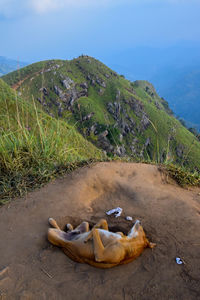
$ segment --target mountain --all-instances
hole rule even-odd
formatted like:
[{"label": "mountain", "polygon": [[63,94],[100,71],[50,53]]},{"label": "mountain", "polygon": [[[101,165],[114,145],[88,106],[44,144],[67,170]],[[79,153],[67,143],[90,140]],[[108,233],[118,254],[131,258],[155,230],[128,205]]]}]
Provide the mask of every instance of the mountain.
[{"label": "mountain", "polygon": [[38,107],[42,107],[44,111],[57,119],[62,119],[76,128],[82,133],[82,135],[98,147],[102,149],[109,155],[115,155],[131,157],[136,159],[160,162],[171,162],[185,166],[192,170],[200,170],[200,144],[194,135],[181,125],[181,124],[174,116],[166,101],[162,98],[160,98],[152,84],[146,81],[136,81],[132,82],[126,79],[97,60],[88,56],[82,56],[70,61],[58,60],[53,60],[35,63],[20,70],[20,72],[12,72],[2,78],[29,102],[33,99],[37,100]]},{"label": "mountain", "polygon": [[19,67],[23,67],[27,65],[27,63],[21,62],[19,62],[15,60],[6,58],[7,57],[0,56],[0,76],[4,75],[8,73],[18,69]]}]

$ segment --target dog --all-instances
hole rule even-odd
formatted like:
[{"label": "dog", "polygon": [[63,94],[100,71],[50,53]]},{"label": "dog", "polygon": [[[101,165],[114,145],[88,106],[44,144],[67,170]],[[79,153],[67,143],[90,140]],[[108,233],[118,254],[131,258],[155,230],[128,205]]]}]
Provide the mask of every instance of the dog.
[{"label": "dog", "polygon": [[49,223],[53,228],[49,228],[48,233],[48,240],[54,245],[61,247],[66,255],[76,262],[86,263],[99,268],[110,268],[114,266],[129,263],[141,254],[146,247],[154,248],[156,244],[149,242],[141,225],[139,220],[136,221],[127,236],[120,232],[115,233],[108,230],[108,225],[106,219],[101,219],[90,231],[88,222],[82,222],[75,230],[71,224],[67,224],[67,232],[61,230],[56,222],[53,218],[49,218]]}]

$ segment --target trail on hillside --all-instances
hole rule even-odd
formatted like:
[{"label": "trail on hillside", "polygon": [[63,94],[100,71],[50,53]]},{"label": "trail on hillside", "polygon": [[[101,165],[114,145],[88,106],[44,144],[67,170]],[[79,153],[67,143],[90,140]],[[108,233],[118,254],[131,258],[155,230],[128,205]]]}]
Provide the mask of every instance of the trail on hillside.
[{"label": "trail on hillside", "polygon": [[[53,182],[41,189],[31,193],[25,198],[16,200],[0,208],[0,299],[88,299],[126,299],[179,299],[183,300],[200,299],[200,189],[185,190],[181,188],[167,178],[156,166],[141,164],[117,163],[99,163],[90,167],[84,167]],[[53,216],[61,227],[70,221],[74,226],[83,220],[87,220],[92,224],[102,218],[106,218],[111,229],[127,231],[131,228],[133,222],[124,220],[127,215],[140,220],[149,239],[158,245],[153,249],[146,249],[141,256],[129,264],[107,269],[97,269],[86,264],[80,264],[70,260],[60,249],[49,244],[47,240],[48,218]],[[123,212],[120,218],[107,217],[105,211],[118,206],[123,207]],[[176,264],[175,257],[181,257],[185,264],[180,265]]]},{"label": "trail on hillside", "polygon": [[12,89],[16,90],[21,87],[21,86],[24,82],[25,81],[31,77],[30,81],[31,80],[32,81],[36,75],[37,75],[41,72],[43,71],[41,70],[39,71],[38,71],[30,75],[25,76],[22,80],[20,80],[16,83],[12,85]]}]

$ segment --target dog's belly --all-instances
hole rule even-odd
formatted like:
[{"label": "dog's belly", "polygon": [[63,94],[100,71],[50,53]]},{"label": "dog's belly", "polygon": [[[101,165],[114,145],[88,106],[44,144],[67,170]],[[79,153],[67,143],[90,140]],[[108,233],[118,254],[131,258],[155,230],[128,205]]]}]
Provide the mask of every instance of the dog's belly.
[{"label": "dog's belly", "polygon": [[99,231],[101,238],[107,240],[107,239],[109,240],[113,240],[111,239],[115,240],[118,240],[122,238],[122,236],[120,234],[108,231],[103,229],[99,229]]}]

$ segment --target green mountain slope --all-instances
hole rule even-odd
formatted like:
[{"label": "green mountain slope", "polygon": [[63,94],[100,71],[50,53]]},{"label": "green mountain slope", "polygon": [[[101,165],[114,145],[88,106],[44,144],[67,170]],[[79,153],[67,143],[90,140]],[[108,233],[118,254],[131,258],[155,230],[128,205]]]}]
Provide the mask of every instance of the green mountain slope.
[{"label": "green mountain slope", "polygon": [[96,59],[86,56],[82,56],[71,61],[55,60],[41,62],[30,65],[20,70],[20,72],[14,72],[2,77],[6,82],[18,91],[27,101],[31,101],[32,97],[37,102],[38,106],[42,106],[45,111],[53,117],[61,119],[76,127],[84,136],[94,144],[105,151],[110,155],[126,156],[158,162],[171,162],[186,166],[192,170],[200,170],[200,144],[193,134],[181,125],[179,121],[174,118],[170,109],[166,101],[158,96],[154,88],[149,82],[143,81],[130,82],[107,67]]},{"label": "green mountain slope", "polygon": [[19,194],[28,189],[47,181],[63,170],[71,168],[80,163],[91,160],[98,160],[102,158],[102,152],[80,135],[74,127],[61,120],[57,120],[48,115],[42,110],[37,108],[34,102],[30,102],[24,101],[21,97],[17,97],[15,92],[4,82],[0,78],[0,103],[1,107],[0,122],[0,205],[3,198]]}]

